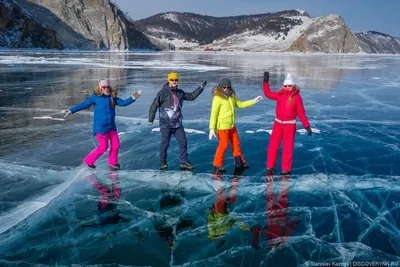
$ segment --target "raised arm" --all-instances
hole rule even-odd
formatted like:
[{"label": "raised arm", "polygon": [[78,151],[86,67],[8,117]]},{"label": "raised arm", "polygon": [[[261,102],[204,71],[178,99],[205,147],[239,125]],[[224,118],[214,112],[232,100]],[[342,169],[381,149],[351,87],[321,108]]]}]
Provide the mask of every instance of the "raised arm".
[{"label": "raised arm", "polygon": [[153,123],[157,110],[161,104],[162,93],[161,92],[163,91],[159,91],[157,95],[153,101],[153,102],[150,107],[149,114],[148,123],[151,124]]},{"label": "raised arm", "polygon": [[79,104],[78,104],[70,109],[70,112],[73,114],[77,112],[88,108],[94,104],[94,98],[95,94],[94,93],[91,97],[84,101]]},{"label": "raised arm", "polygon": [[201,86],[197,88],[197,89],[190,93],[185,93],[184,91],[183,99],[188,101],[192,101],[196,99],[203,91],[207,83],[207,81],[204,81],[201,85]]},{"label": "raised arm", "polygon": [[116,96],[115,101],[116,105],[121,106],[126,106],[134,102],[135,100],[131,97],[128,98],[124,100],[117,97]]},{"label": "raised arm", "polygon": [[125,106],[129,105],[134,102],[139,98],[142,93],[142,91],[140,90],[133,92],[131,97],[124,100],[121,99],[117,97],[115,100],[116,104],[120,106]]},{"label": "raised arm", "polygon": [[277,100],[278,94],[277,92],[272,92],[270,91],[269,78],[269,72],[264,72],[263,86],[264,94],[266,97],[273,100]]},{"label": "raised arm", "polygon": [[246,108],[252,106],[257,103],[256,102],[255,99],[251,100],[248,100],[243,102],[238,99],[235,96],[234,98],[234,102],[236,107],[241,108]]}]

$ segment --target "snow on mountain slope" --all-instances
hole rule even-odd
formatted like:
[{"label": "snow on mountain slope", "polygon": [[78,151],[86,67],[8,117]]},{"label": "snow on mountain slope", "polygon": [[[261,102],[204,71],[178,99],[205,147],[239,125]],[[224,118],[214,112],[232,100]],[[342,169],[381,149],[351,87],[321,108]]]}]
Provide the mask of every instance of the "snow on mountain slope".
[{"label": "snow on mountain slope", "polygon": [[[285,16],[285,18],[295,21],[301,21],[301,24],[296,25],[290,28],[286,33],[280,32],[258,33],[258,34],[254,31],[248,31],[238,34],[229,36],[229,37],[214,41],[211,45],[203,45],[204,48],[218,49],[239,50],[264,51],[273,50],[280,51],[289,48],[292,43],[306,30],[313,21],[309,16]],[[284,30],[285,25],[282,25]]]}]

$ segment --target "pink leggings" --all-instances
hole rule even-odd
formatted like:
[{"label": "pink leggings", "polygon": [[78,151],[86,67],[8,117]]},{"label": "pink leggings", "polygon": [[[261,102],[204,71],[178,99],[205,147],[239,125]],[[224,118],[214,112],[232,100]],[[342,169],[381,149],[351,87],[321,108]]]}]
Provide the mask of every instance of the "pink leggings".
[{"label": "pink leggings", "polygon": [[93,165],[98,158],[107,151],[108,147],[108,140],[110,140],[110,144],[111,144],[109,153],[108,162],[109,165],[114,165],[118,163],[118,151],[120,147],[120,143],[117,131],[113,130],[111,130],[103,134],[96,133],[96,138],[98,139],[99,145],[99,146],[90,153],[84,160],[84,162],[88,165]]}]

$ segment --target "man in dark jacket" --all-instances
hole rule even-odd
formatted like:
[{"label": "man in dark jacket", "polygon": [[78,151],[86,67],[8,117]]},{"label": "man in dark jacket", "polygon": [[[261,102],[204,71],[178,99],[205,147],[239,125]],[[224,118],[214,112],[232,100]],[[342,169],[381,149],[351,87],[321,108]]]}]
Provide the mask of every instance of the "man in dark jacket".
[{"label": "man in dark jacket", "polygon": [[173,72],[168,75],[168,81],[158,93],[150,107],[148,122],[149,125],[152,125],[158,108],[159,112],[159,118],[160,130],[162,138],[160,148],[160,164],[162,170],[166,170],[168,166],[166,162],[167,158],[167,150],[169,146],[171,135],[174,134],[179,144],[180,154],[180,169],[194,169],[194,165],[189,162],[187,151],[187,142],[182,121],[183,116],[181,112],[182,106],[184,100],[193,101],[202,93],[207,82],[205,81],[195,90],[191,93],[186,93],[181,89],[178,88],[179,75]]}]

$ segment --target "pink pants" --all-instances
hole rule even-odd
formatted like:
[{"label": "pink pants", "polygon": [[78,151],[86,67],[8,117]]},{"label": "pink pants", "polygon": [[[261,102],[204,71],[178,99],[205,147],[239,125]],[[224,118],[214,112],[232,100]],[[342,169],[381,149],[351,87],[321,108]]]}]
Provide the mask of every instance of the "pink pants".
[{"label": "pink pants", "polygon": [[99,145],[99,146],[90,153],[84,160],[85,163],[89,165],[93,165],[98,158],[107,151],[108,147],[108,140],[110,140],[111,147],[110,148],[108,160],[108,164],[110,165],[114,165],[118,163],[118,151],[120,147],[120,143],[117,131],[113,130],[112,130],[102,134],[96,133],[96,138],[98,139]]},{"label": "pink pants", "polygon": [[283,137],[282,161],[282,171],[291,171],[292,165],[293,156],[294,142],[296,131],[296,124],[283,124],[276,122],[274,122],[272,133],[269,144],[268,148],[267,159],[267,168],[275,168],[277,160],[278,152],[279,147]]}]

